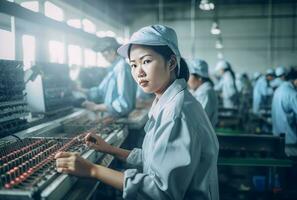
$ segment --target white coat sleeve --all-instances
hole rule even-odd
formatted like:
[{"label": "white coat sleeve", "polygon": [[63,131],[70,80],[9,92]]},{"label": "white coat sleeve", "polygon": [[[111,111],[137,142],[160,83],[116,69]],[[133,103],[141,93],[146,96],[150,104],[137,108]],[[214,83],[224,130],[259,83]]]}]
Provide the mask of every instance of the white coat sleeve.
[{"label": "white coat sleeve", "polygon": [[223,87],[224,82],[223,84],[223,78],[221,78],[219,82],[214,86],[214,90],[217,91],[221,91]]},{"label": "white coat sleeve", "polygon": [[208,94],[206,93],[198,95],[195,96],[196,98],[200,103],[205,110],[208,100]]},{"label": "white coat sleeve", "polygon": [[99,86],[90,88],[87,92],[87,96],[89,100],[94,102],[97,103],[102,103],[104,100],[102,89],[100,86],[99,84]]},{"label": "white coat sleeve", "polygon": [[[179,200],[183,198],[191,181],[199,159],[200,159],[201,145],[198,143],[196,138],[191,138],[191,129],[189,124],[183,119],[177,118],[164,123],[155,131],[155,138],[151,152],[153,154],[152,161],[148,165],[148,173],[142,173],[135,169],[129,169],[124,172],[124,179],[123,198],[126,199],[141,197],[145,199],[156,199],[160,200],[169,199],[174,199]],[[191,150],[194,144],[195,148],[195,155],[192,155]]]},{"label": "white coat sleeve", "polygon": [[297,117],[297,94],[296,93],[293,95],[291,95],[290,102],[291,108],[292,110],[295,114]]},{"label": "white coat sleeve", "polygon": [[126,160],[127,163],[133,165],[137,166],[141,166],[143,165],[142,154],[142,150],[138,148],[134,148],[130,153]]},{"label": "white coat sleeve", "polygon": [[118,96],[111,100],[109,104],[107,104],[107,108],[108,112],[115,116],[124,116],[128,114],[134,109],[136,98],[136,85],[133,79],[129,70],[124,68],[128,67],[127,65],[123,63],[119,63],[119,64],[123,64],[123,66],[119,67],[117,71],[116,70],[117,75],[116,80],[117,78],[117,85],[116,85],[118,92]]}]

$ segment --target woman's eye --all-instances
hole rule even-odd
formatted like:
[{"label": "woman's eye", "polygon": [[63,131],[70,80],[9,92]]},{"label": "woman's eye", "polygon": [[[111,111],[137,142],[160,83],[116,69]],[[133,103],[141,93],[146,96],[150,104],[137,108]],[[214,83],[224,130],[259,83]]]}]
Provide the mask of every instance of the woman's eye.
[{"label": "woman's eye", "polygon": [[136,68],[136,64],[130,64],[131,68]]},{"label": "woman's eye", "polygon": [[145,60],[144,59],[143,64],[147,64],[150,63],[150,60]]}]

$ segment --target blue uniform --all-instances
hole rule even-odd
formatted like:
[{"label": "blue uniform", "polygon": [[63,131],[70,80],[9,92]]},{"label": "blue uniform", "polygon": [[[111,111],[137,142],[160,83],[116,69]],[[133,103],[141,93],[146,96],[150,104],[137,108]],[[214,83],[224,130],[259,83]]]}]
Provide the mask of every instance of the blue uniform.
[{"label": "blue uniform", "polygon": [[88,99],[97,103],[104,103],[107,107],[108,113],[112,116],[119,117],[128,115],[135,107],[136,99],[136,93],[137,87],[135,82],[131,74],[130,68],[123,58],[118,57],[113,63],[108,74],[103,80],[98,87],[91,88],[88,92]]},{"label": "blue uniform", "polygon": [[185,199],[200,199],[215,200],[219,199],[217,171],[217,161],[219,148],[217,138],[210,122],[200,103],[193,97],[187,89],[187,82],[183,79],[176,79],[160,98],[159,100],[155,99],[149,113],[149,119],[145,127],[146,134],[143,142],[142,149],[133,149],[127,158],[127,162],[136,166],[137,169],[129,169],[124,172],[124,176],[123,199],[157,199],[159,200],[172,199],[178,200]]},{"label": "blue uniform", "polygon": [[258,114],[260,114],[259,113],[261,106],[266,105],[267,105],[269,97],[271,97],[273,93],[273,90],[269,85],[267,81],[265,76],[263,74],[257,81],[254,88],[253,93],[253,113]]},{"label": "blue uniform", "polygon": [[275,92],[273,97],[272,106],[272,117],[273,133],[274,135],[278,135],[281,133],[285,133],[285,140],[286,144],[296,144],[297,142],[297,90],[296,90],[291,82],[284,82]]}]

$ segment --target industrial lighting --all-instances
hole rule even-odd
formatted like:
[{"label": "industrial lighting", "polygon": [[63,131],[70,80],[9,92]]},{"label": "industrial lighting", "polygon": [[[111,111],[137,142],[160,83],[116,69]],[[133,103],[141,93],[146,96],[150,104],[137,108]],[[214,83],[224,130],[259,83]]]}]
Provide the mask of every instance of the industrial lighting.
[{"label": "industrial lighting", "polygon": [[83,19],[82,21],[83,29],[85,32],[92,33],[96,33],[96,26],[91,20],[87,19]]},{"label": "industrial lighting", "polygon": [[208,10],[213,10],[215,7],[213,3],[209,2],[209,0],[201,0],[199,7],[201,10],[210,11]]},{"label": "industrial lighting", "polygon": [[211,34],[215,35],[219,35],[221,32],[221,31],[217,23],[215,21],[212,25],[211,32]]},{"label": "industrial lighting", "polygon": [[222,41],[219,39],[216,41],[215,48],[219,49],[222,49],[223,47]]}]

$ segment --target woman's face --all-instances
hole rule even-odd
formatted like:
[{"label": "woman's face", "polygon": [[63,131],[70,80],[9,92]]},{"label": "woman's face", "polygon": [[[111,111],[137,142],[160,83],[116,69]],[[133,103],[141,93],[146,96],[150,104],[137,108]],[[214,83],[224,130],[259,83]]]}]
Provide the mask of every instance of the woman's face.
[{"label": "woman's face", "polygon": [[155,93],[157,96],[162,94],[166,89],[169,85],[171,77],[171,71],[174,70],[169,63],[173,63],[169,61],[166,62],[164,58],[159,54],[148,47],[139,45],[132,45],[130,52],[130,63],[132,74],[134,79],[143,90],[148,93]]},{"label": "woman's face", "polygon": [[202,84],[202,81],[198,78],[196,77],[192,74],[191,73],[189,77],[188,84],[190,89],[195,90]]}]

